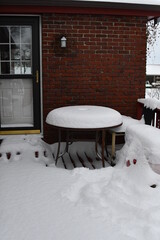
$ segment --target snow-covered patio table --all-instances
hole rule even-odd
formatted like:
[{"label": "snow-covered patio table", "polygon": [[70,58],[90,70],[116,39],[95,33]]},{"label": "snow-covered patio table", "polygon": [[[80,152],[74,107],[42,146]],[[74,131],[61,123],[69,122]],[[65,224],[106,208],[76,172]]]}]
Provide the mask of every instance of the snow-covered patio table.
[{"label": "snow-covered patio table", "polygon": [[[68,135],[67,133],[66,142],[66,147],[64,152],[60,154],[61,135],[61,131],[63,130],[67,130],[67,132],[72,131],[78,130],[83,131],[95,131],[96,133],[96,141],[95,139],[96,152],[97,156],[102,160],[102,166],[105,167],[104,157],[105,145],[105,137],[106,129],[112,128],[113,127],[120,126],[122,123],[122,118],[121,114],[117,111],[113,109],[107,107],[99,106],[85,105],[81,105],[79,106],[70,106],[58,108],[51,111],[50,111],[48,115],[47,114],[46,122],[51,125],[58,128],[59,133],[58,146],[56,158],[55,161],[57,165],[57,163],[58,159],[63,156],[67,151],[68,153],[69,142]],[[98,153],[97,147],[98,137],[98,133],[101,132],[102,134],[102,154]]]}]

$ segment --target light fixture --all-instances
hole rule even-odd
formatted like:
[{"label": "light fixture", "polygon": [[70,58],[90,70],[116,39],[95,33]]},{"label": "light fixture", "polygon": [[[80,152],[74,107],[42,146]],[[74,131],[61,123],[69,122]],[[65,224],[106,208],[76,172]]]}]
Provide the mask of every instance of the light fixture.
[{"label": "light fixture", "polygon": [[66,37],[62,36],[64,37],[61,37],[61,46],[62,48],[66,48],[67,42],[67,41]]}]

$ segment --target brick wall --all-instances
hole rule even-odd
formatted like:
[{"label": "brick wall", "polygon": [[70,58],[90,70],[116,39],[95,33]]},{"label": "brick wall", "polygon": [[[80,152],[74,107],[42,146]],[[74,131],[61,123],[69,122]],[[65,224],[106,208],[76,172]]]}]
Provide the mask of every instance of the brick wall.
[{"label": "brick wall", "polygon": [[[50,126],[45,125],[45,119],[48,112],[55,108],[68,105],[78,105],[83,104],[109,106],[125,114],[136,117],[136,102],[137,98],[144,97],[145,87],[146,51],[146,33],[145,29],[146,17],[122,16],[93,15],[59,14],[44,14],[42,17],[42,38],[43,84],[44,130],[45,139],[49,142],[53,142],[53,133]],[[60,38],[64,35],[67,39],[67,48],[60,48]]]}]

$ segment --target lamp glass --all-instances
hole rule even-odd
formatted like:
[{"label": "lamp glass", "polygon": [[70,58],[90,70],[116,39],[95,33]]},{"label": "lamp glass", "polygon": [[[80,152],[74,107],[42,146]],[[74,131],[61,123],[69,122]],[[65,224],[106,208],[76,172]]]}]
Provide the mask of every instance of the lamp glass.
[{"label": "lamp glass", "polygon": [[67,41],[66,37],[62,37],[61,40],[61,47],[64,48],[66,47],[66,41]]}]

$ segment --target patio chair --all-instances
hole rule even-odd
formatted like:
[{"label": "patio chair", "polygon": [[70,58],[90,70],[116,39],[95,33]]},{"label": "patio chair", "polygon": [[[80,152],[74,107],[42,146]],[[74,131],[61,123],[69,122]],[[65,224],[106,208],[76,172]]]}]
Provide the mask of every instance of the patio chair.
[{"label": "patio chair", "polygon": [[154,125],[154,122],[155,110],[149,108],[145,106],[144,105],[142,116],[143,117],[139,120],[133,118],[128,116],[122,115],[123,124],[119,127],[113,128],[109,130],[109,134],[110,132],[112,136],[112,141],[111,158],[114,159],[115,159],[115,153],[116,137],[120,136],[124,136],[127,128],[129,126],[137,124],[141,124]]},{"label": "patio chair", "polygon": [[120,136],[124,136],[126,131],[126,128],[131,125],[136,124],[138,124],[143,123],[143,119],[141,122],[141,120],[133,119],[133,118],[128,116],[122,115],[122,119],[123,123],[121,126],[114,128],[109,129],[109,133],[111,133],[112,137],[112,142],[111,157],[113,159],[115,159],[115,152],[116,138]]}]

